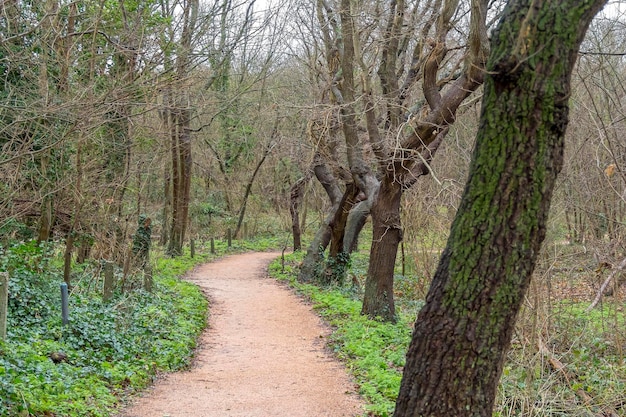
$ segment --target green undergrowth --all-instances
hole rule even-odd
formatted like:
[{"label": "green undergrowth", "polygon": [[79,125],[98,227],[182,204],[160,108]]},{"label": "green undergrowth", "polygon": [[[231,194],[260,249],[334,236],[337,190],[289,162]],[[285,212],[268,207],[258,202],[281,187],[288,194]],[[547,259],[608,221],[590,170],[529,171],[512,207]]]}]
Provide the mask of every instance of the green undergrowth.
[{"label": "green undergrowth", "polygon": [[[360,314],[361,306],[360,296],[354,288],[333,286],[325,287],[299,283],[296,278],[298,265],[304,255],[299,253],[285,255],[284,264],[280,258],[270,264],[270,275],[277,279],[286,281],[312,302],[314,308],[333,329],[328,345],[346,364],[360,388],[360,394],[367,400],[366,410],[370,416],[388,416],[392,414],[399,389],[402,369],[411,332],[411,317],[401,316],[397,324],[384,323],[366,318]],[[354,274],[354,270],[347,273]]]},{"label": "green undergrowth", "polygon": [[[500,383],[495,416],[562,416],[579,417],[597,415],[626,415],[626,363],[623,348],[625,340],[623,332],[626,318],[623,309],[623,301],[610,299],[603,305],[586,312],[589,303],[564,299],[553,303],[548,316],[528,317],[531,312],[525,312],[517,326],[516,334],[507,358]],[[540,348],[539,337],[524,321],[530,319],[544,323]]]},{"label": "green undergrowth", "polygon": [[[626,415],[626,337],[623,330],[626,325],[626,316],[622,298],[605,298],[604,303],[587,313],[588,303],[562,299],[535,309],[521,311],[500,382],[493,416],[537,417],[611,415]],[[423,302],[415,296],[420,284],[418,277],[397,275],[396,290],[399,324],[389,324],[367,319],[360,315],[362,293],[358,288],[363,286],[367,267],[367,256],[360,254],[353,256],[347,274],[347,284],[343,286],[319,286],[299,283],[296,278],[304,253],[285,255],[284,263],[280,258],[270,265],[270,274],[277,279],[286,281],[313,304],[315,310],[334,328],[328,344],[346,364],[359,386],[360,393],[367,401],[366,409],[369,416],[387,416],[392,414],[399,388],[406,350],[411,336],[411,324]],[[555,367],[559,362],[562,368]]]},{"label": "green undergrowth", "polygon": [[[62,326],[60,310],[60,284],[63,280],[54,257],[54,246],[40,247],[33,243],[19,243],[0,252],[0,271],[10,271],[7,340],[0,343],[0,416],[108,416],[125,396],[149,384],[157,372],[178,370],[188,366],[198,335],[205,326],[207,302],[197,287],[177,278],[196,264],[208,260],[210,256],[201,256],[191,259],[188,254],[174,259],[157,259],[152,293],[136,287],[123,292],[118,288],[109,302],[102,301],[101,265],[96,262],[75,266],[69,300],[70,321],[66,326]],[[142,274],[126,278],[127,287],[142,279]],[[115,273],[120,283],[122,273],[117,269]]]}]

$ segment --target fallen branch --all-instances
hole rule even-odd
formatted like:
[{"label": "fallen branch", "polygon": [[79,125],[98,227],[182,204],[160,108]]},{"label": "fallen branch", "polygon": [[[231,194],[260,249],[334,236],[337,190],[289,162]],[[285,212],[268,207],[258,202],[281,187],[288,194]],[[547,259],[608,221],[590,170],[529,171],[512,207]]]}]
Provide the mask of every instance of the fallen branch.
[{"label": "fallen branch", "polygon": [[626,267],[626,258],[624,258],[617,267],[613,269],[601,286],[595,298],[591,304],[587,307],[586,312],[590,312],[594,308],[595,308],[600,301],[606,289],[612,280],[619,272],[623,271]]},{"label": "fallen branch", "polygon": [[[553,369],[561,374],[570,387],[574,386],[574,383],[579,384],[577,375],[569,371],[566,366],[559,359],[558,360],[539,338],[538,343],[538,349],[541,354],[548,358],[549,363]],[[588,407],[594,404],[593,398],[583,389],[579,387],[575,392],[584,402]],[[594,413],[598,417],[619,417],[616,411],[608,406],[604,406],[600,413]]]}]

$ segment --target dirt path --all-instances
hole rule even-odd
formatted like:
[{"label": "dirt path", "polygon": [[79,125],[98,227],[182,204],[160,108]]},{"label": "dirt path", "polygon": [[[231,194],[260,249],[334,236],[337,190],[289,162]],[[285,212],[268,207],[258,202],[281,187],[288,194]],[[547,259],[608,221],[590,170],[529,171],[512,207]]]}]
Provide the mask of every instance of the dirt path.
[{"label": "dirt path", "polygon": [[356,416],[362,413],[360,400],[342,365],[324,350],[326,330],[310,308],[289,291],[267,277],[267,264],[278,254],[254,253],[228,257],[200,268],[189,278],[205,290],[211,300],[209,326],[202,336],[194,365],[191,370],[172,374],[157,382],[155,386],[121,414],[126,417],[180,417],[187,416],[210,417],[234,416],[249,417],[323,417]]}]

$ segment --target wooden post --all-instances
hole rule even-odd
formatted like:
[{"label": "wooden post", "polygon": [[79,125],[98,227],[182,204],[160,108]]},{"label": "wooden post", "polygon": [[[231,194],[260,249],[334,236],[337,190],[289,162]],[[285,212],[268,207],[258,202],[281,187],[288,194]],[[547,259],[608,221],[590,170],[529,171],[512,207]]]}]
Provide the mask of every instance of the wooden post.
[{"label": "wooden post", "polygon": [[210,252],[211,254],[215,254],[215,244],[214,239],[215,238],[211,237],[210,242]]},{"label": "wooden post", "polygon": [[230,227],[227,231],[227,244],[228,248],[231,248],[232,244],[232,233]]},{"label": "wooden post", "polygon": [[147,265],[144,269],[144,287],[145,291],[150,292],[152,291],[153,285],[153,276],[152,267],[151,265]]},{"label": "wooden post", "polygon": [[62,324],[66,326],[69,322],[69,308],[68,289],[68,284],[64,282],[60,284],[61,296],[61,302]]},{"label": "wooden post", "polygon": [[0,339],[6,340],[7,323],[8,309],[8,288],[9,276],[8,272],[0,273]]},{"label": "wooden post", "polygon": [[106,262],[104,268],[104,283],[103,300],[108,301],[112,298],[115,281],[113,263],[111,262]]},{"label": "wooden post", "polygon": [[191,239],[190,242],[190,254],[191,258],[194,258],[195,256],[195,243],[194,239]]}]

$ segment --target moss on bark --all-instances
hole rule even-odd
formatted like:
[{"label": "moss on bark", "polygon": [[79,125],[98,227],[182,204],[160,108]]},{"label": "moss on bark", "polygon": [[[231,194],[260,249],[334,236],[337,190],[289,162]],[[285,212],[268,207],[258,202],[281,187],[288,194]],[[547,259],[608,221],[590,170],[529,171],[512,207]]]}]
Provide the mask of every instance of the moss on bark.
[{"label": "moss on bark", "polygon": [[530,280],[541,244],[545,236],[545,228],[553,187],[563,159],[563,137],[567,123],[570,77],[578,48],[591,19],[605,2],[596,0],[578,0],[558,1],[523,0],[510,2],[493,36],[480,124],[468,180],[458,212],[424,307],[418,316],[394,416],[491,416],[497,385],[517,314]]}]

